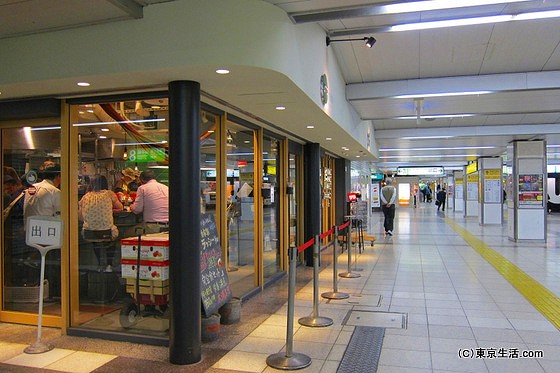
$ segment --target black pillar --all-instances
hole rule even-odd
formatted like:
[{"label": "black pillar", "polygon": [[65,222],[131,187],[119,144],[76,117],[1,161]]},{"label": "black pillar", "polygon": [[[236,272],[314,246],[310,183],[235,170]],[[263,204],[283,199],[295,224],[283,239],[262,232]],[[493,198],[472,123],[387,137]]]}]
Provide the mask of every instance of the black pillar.
[{"label": "black pillar", "polygon": [[[317,235],[321,234],[321,201],[322,197],[321,193],[320,174],[320,143],[308,143],[304,145],[304,208],[304,240],[307,241]],[[313,255],[312,250],[305,250],[305,260],[307,266],[313,266]]]},{"label": "black pillar", "polygon": [[170,330],[169,353],[171,363],[180,365],[198,363],[201,359],[201,331],[200,242],[200,143],[199,135],[200,111],[200,83],[191,81],[174,81],[169,83],[169,186],[170,250],[169,254],[170,268]]}]

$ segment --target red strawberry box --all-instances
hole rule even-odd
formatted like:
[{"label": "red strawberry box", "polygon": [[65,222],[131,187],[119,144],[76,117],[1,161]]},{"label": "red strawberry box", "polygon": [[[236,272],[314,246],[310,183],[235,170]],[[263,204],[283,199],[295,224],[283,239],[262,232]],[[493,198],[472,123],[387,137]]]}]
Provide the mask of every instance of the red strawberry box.
[{"label": "red strawberry box", "polygon": [[[162,261],[140,260],[140,266],[139,279],[144,280],[165,280],[169,279],[169,260]],[[123,258],[121,261],[121,265],[122,277],[136,279],[137,273],[137,259],[127,259]]]},{"label": "red strawberry box", "polygon": [[[154,234],[156,235],[146,235],[141,237],[141,241],[140,260],[165,261],[169,260],[169,235]],[[121,258],[126,259],[137,259],[138,237],[131,237],[129,238],[125,238],[121,240]]]}]

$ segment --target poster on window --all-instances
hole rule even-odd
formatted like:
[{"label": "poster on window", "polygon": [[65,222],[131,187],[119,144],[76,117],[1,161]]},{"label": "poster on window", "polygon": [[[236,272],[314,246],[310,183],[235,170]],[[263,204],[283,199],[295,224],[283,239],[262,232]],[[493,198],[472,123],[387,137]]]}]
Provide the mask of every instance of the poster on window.
[{"label": "poster on window", "polygon": [[380,200],[380,184],[378,183],[372,183],[371,188],[371,207],[375,208],[379,208],[381,207]]},{"label": "poster on window", "polygon": [[518,193],[519,205],[536,205],[543,206],[543,174],[520,174],[518,178]]}]

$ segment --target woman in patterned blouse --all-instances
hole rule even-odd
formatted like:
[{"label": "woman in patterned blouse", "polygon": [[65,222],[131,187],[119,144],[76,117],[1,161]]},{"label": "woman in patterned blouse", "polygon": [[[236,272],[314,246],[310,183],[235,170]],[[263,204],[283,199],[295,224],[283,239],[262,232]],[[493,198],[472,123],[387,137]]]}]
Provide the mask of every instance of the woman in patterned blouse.
[{"label": "woman in patterned blouse", "polygon": [[[106,231],[111,230],[112,239],[115,240],[118,236],[118,230],[113,221],[113,209],[122,210],[123,206],[114,192],[108,190],[108,183],[106,177],[102,175],[95,175],[90,178],[90,182],[86,193],[79,202],[79,217],[83,222],[83,230],[92,231]],[[106,271],[112,271],[112,262],[114,255],[114,244],[107,248],[107,264]],[[100,265],[104,265],[101,260],[102,254],[101,249],[98,245],[94,245],[94,251]]]}]

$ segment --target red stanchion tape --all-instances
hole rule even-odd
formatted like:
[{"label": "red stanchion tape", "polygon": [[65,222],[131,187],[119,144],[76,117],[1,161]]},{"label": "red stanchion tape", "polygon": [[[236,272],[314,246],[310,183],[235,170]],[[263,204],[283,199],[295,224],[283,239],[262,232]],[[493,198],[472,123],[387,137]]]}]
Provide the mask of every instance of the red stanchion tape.
[{"label": "red stanchion tape", "polygon": [[315,238],[311,238],[310,240],[303,244],[298,247],[298,253],[302,252],[303,251],[313,245],[315,241]]},{"label": "red stanchion tape", "polygon": [[320,239],[323,239],[328,236],[334,233],[334,227],[332,228],[328,231],[327,231],[320,235]]},{"label": "red stanchion tape", "polygon": [[341,230],[349,226],[350,222],[350,220],[347,221],[347,222],[339,226],[339,230]]}]

